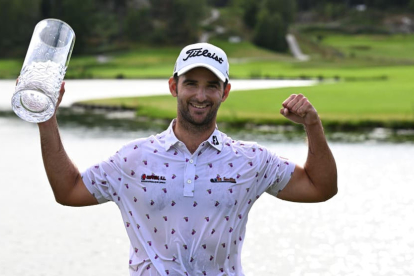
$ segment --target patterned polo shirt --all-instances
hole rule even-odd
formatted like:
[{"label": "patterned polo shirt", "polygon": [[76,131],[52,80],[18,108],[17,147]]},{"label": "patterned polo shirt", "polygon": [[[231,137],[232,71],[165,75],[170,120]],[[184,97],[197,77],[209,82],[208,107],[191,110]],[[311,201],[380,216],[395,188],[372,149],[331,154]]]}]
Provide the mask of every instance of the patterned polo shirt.
[{"label": "patterned polo shirt", "polygon": [[286,186],[294,170],[295,165],[253,142],[235,141],[217,129],[212,134],[192,155],[184,144],[175,137],[173,130],[174,119],[168,129],[160,134],[135,140],[127,144],[107,160],[89,168],[82,175],[86,187],[100,203],[112,201],[118,205],[131,243],[129,266],[131,275],[243,275],[241,263],[241,251],[245,233],[248,214],[255,201],[266,191],[275,195]]}]

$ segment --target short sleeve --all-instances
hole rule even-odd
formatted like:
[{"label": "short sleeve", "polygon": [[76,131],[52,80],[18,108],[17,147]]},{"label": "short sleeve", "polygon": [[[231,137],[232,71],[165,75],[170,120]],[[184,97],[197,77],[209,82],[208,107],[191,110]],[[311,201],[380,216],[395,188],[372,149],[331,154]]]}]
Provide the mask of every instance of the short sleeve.
[{"label": "short sleeve", "polygon": [[294,163],[287,159],[279,156],[273,153],[269,159],[269,163],[267,169],[267,174],[271,176],[271,183],[270,187],[265,191],[275,197],[288,183],[292,176],[295,169],[295,163]]},{"label": "short sleeve", "polygon": [[81,174],[84,183],[86,187],[92,195],[96,198],[99,203],[103,203],[109,201],[113,201],[114,196],[117,196],[117,191],[119,187],[119,178],[122,173],[119,165],[121,164],[121,157],[120,150],[106,160],[92,166],[87,169]]},{"label": "short sleeve", "polygon": [[262,193],[267,192],[275,196],[276,196],[278,192],[284,188],[290,180],[295,168],[295,164],[285,158],[279,156],[278,154],[271,150],[254,142],[243,142],[242,145],[243,150],[242,153],[249,161],[248,163],[252,169],[249,173],[254,176],[249,180],[253,180],[253,183],[256,182],[254,193],[256,193],[256,197],[260,196]]}]

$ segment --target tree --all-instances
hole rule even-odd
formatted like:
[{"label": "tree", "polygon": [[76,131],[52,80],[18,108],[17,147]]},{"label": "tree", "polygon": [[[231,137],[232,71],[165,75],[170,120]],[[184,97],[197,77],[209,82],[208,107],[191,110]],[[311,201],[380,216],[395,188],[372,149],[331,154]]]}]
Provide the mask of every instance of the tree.
[{"label": "tree", "polygon": [[254,29],[256,25],[257,21],[258,14],[260,9],[260,4],[261,2],[257,0],[242,0],[241,3],[241,7],[243,10],[243,21],[245,25],[252,29]]},{"label": "tree", "polygon": [[95,10],[94,0],[61,0],[62,8],[60,18],[67,23],[72,27],[76,35],[76,40],[74,49],[74,53],[86,52],[87,48],[88,41],[90,37],[95,24],[93,15]]},{"label": "tree", "polygon": [[15,56],[24,56],[28,47],[36,24],[40,21],[39,10],[40,1],[36,0],[32,1],[16,0],[12,1],[6,0],[0,0],[0,17],[2,20],[2,24],[0,24],[0,34],[1,38],[0,43],[0,57]]},{"label": "tree", "polygon": [[208,4],[212,6],[219,7],[224,7],[229,5],[231,1],[232,0],[208,0]]},{"label": "tree", "polygon": [[168,40],[175,44],[179,44],[192,43],[197,42],[200,34],[200,22],[204,17],[206,13],[206,2],[203,0],[196,1],[190,0],[175,0],[169,2],[169,9],[168,15],[166,19],[166,31],[168,36]]},{"label": "tree", "polygon": [[281,15],[277,13],[270,14],[269,10],[263,9],[260,13],[258,17],[258,21],[255,28],[253,42],[258,46],[271,50],[281,52],[285,52],[288,48],[286,40],[286,25],[285,25]]},{"label": "tree", "polygon": [[141,42],[149,42],[151,38],[150,34],[154,33],[153,32],[153,25],[152,20],[151,11],[149,7],[143,7],[136,10],[132,9],[129,10],[126,19],[126,25],[125,30],[127,34],[129,40]]},{"label": "tree", "polygon": [[307,11],[313,9],[311,8],[315,8],[317,0],[296,0],[296,4],[298,12],[299,11]]},{"label": "tree", "polygon": [[127,14],[127,0],[117,0],[115,1],[114,2],[114,9],[117,16],[118,22],[118,38],[123,38],[124,32],[124,20]]},{"label": "tree", "polygon": [[408,5],[408,9],[412,12],[414,12],[414,0],[410,0],[410,1]]},{"label": "tree", "polygon": [[295,13],[296,7],[295,1],[287,0],[262,0],[262,3],[261,10],[265,9],[269,11],[269,15],[276,13],[280,14],[281,17],[285,24],[288,25],[294,22]]},{"label": "tree", "polygon": [[288,47],[286,40],[286,36],[289,24],[294,21],[295,11],[295,5],[294,1],[286,0],[262,0],[260,3],[260,10],[256,18],[256,23],[254,29],[254,33],[253,42],[258,46],[266,48],[275,51],[283,52],[287,51]]},{"label": "tree", "polygon": [[395,6],[395,3],[399,1],[389,1],[392,2],[393,3],[388,3],[390,2],[386,0],[366,0],[366,4],[370,7],[374,7],[378,9],[384,9],[390,6]]}]

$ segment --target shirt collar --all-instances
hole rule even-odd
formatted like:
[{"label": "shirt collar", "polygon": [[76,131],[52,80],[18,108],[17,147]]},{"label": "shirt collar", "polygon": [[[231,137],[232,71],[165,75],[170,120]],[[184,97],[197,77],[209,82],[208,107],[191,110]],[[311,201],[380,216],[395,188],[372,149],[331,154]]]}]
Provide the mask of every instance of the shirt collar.
[{"label": "shirt collar", "polygon": [[[164,147],[166,151],[170,150],[173,146],[180,142],[176,136],[173,130],[174,124],[175,126],[176,119],[173,119],[168,128],[166,131],[165,141],[165,145]],[[213,147],[219,151],[221,151],[223,146],[222,141],[222,137],[221,133],[216,126],[215,130],[207,140],[208,143]]]},{"label": "shirt collar", "polygon": [[177,119],[173,119],[168,128],[166,131],[165,142],[165,146],[164,146],[166,151],[167,151],[172,147],[179,142],[180,142],[176,136],[173,130],[173,126],[175,125],[175,120]]}]

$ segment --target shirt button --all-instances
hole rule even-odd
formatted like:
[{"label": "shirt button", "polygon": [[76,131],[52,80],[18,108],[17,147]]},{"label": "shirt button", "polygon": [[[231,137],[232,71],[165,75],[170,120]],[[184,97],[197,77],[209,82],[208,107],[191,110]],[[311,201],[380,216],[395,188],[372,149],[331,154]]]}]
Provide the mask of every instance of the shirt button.
[{"label": "shirt button", "polygon": [[187,181],[188,184],[191,184],[192,181],[189,179]]},{"label": "shirt button", "polygon": [[189,161],[192,165],[194,161],[193,160],[193,159],[190,159]]}]

